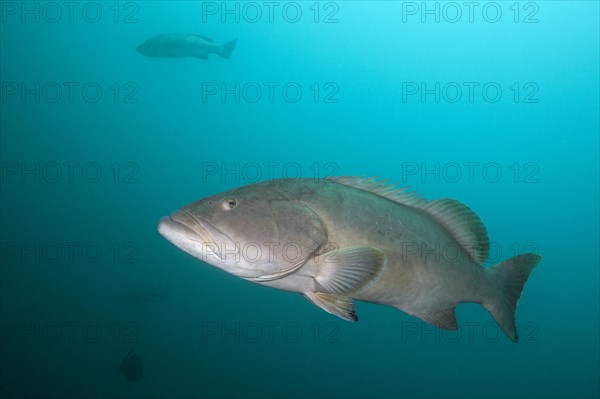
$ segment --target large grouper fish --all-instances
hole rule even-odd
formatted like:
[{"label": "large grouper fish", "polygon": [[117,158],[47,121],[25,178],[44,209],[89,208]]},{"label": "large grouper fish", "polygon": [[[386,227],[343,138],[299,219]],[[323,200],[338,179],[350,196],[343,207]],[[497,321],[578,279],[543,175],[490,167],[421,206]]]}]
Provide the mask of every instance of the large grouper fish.
[{"label": "large grouper fish", "polygon": [[153,37],[140,44],[136,49],[139,53],[149,57],[173,58],[184,57],[192,57],[207,60],[209,54],[216,54],[226,59],[230,58],[232,52],[237,42],[237,39],[224,43],[216,43],[208,37],[194,34],[180,33],[169,33],[167,34],[161,34]]},{"label": "large grouper fish", "polygon": [[236,276],[262,285],[304,294],[313,304],[345,320],[357,321],[353,300],[389,305],[439,328],[456,330],[455,308],[458,304],[468,302],[478,303],[488,310],[506,335],[514,342],[518,339],[514,315],[519,297],[529,274],[541,259],[536,253],[521,254],[490,267],[482,267],[488,258],[489,244],[487,232],[479,217],[466,206],[453,199],[426,200],[418,194],[374,178],[350,177],[338,177],[326,179],[277,179],[248,185],[196,201],[162,218],[158,226],[159,233],[180,249],[205,262]]}]

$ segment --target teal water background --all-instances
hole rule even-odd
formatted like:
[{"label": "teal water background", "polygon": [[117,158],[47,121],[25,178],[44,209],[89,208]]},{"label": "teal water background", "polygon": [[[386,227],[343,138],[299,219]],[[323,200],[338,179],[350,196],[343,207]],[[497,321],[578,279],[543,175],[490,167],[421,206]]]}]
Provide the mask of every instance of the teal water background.
[{"label": "teal water background", "polygon": [[[7,398],[376,397],[593,398],[599,395],[599,184],[599,6],[597,1],[475,2],[472,17],[463,3],[357,1],[273,3],[272,22],[264,2],[80,2],[72,11],[59,2],[60,17],[49,3],[1,1],[1,169],[0,394]],[[357,302],[358,323],[348,323],[318,309],[300,296],[247,283],[193,259],[168,243],[155,230],[160,217],[196,199],[269,177],[324,177],[330,174],[380,176],[409,185],[429,198],[451,197],[466,203],[482,217],[493,244],[490,265],[521,252],[538,251],[543,259],[526,285],[516,314],[522,340],[516,345],[501,334],[486,311],[475,303],[458,306],[459,332],[442,332],[389,307]],[[143,57],[135,46],[158,33],[195,32],[222,42],[239,39],[231,59],[164,59]],[[119,362],[132,349],[141,356],[144,367],[143,381],[132,384],[119,371]],[[423,14],[423,6],[440,14]],[[240,13],[223,13],[223,6]]]}]

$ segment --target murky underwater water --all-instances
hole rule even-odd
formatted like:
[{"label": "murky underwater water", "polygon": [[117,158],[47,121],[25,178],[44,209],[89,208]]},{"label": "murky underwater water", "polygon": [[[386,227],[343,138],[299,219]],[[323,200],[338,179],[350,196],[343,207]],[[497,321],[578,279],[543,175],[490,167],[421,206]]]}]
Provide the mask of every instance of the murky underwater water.
[{"label": "murky underwater water", "polygon": [[[1,2],[1,145],[0,394],[5,398],[378,397],[422,398],[443,397],[597,397],[599,392],[598,231],[599,3],[588,1],[483,2],[307,1],[285,2]],[[389,178],[430,198],[454,198],[468,205],[483,219],[492,245],[486,267],[523,252],[537,252],[543,259],[525,286],[516,315],[520,341],[509,341],[481,305],[464,304],[457,307],[458,331],[439,330],[391,307],[356,302],[357,323],[348,323],[312,305],[300,295],[266,288],[231,276],[183,253],[156,232],[159,218],[188,203],[238,186],[274,178],[322,178],[347,175]],[[179,34],[151,47],[155,51],[190,57],[165,58],[137,47],[160,34]]]}]

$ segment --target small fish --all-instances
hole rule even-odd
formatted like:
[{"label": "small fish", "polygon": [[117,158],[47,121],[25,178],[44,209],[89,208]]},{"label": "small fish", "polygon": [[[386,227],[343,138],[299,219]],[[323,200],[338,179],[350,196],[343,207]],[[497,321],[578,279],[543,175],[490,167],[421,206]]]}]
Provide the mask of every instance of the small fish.
[{"label": "small fish", "polygon": [[119,369],[125,376],[129,381],[136,382],[140,382],[142,378],[143,372],[143,367],[141,359],[134,351],[130,351],[121,361]]},{"label": "small fish", "polygon": [[169,58],[180,57],[192,57],[207,60],[209,54],[214,53],[226,59],[230,58],[232,52],[237,42],[237,39],[221,44],[214,43],[212,39],[201,35],[178,33],[170,33],[168,34],[161,34],[147,40],[135,49],[140,53],[149,57],[165,57]]},{"label": "small fish", "polygon": [[304,294],[309,301],[328,312],[348,321],[357,321],[353,300],[389,305],[439,328],[456,330],[455,306],[465,302],[475,302],[487,309],[507,336],[514,341],[518,340],[514,315],[519,297],[529,274],[542,258],[535,254],[519,255],[487,268],[482,267],[488,258],[489,244],[487,232],[479,217],[466,206],[453,199],[427,200],[414,193],[373,178],[339,177],[322,180],[298,179],[294,181],[279,179],[244,186],[194,202],[161,219],[158,226],[159,233],[180,249],[235,276],[263,285]]}]

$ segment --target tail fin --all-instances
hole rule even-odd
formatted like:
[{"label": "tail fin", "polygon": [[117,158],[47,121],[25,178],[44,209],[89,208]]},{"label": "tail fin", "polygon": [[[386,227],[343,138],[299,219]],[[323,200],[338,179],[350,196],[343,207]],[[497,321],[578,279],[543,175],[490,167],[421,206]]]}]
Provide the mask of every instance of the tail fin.
[{"label": "tail fin", "polygon": [[232,52],[237,42],[237,38],[233,40],[228,42],[221,45],[218,51],[218,53],[221,57],[226,59],[230,58]]},{"label": "tail fin", "polygon": [[518,300],[520,296],[525,283],[534,267],[538,264],[541,259],[539,255],[530,253],[516,256],[493,266],[487,270],[497,282],[499,289],[499,294],[482,304],[492,315],[505,334],[515,342],[519,341],[516,329],[514,316]]}]

